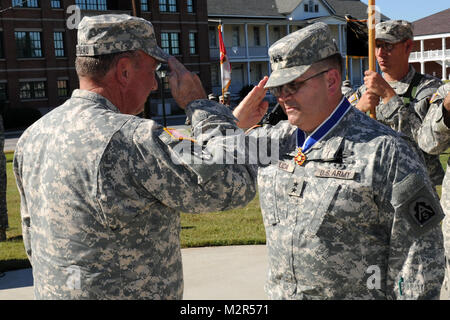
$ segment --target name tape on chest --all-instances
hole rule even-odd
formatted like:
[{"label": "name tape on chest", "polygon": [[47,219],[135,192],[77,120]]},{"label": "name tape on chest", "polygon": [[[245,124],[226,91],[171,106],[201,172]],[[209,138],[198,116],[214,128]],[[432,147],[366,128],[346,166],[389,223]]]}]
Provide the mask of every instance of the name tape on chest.
[{"label": "name tape on chest", "polygon": [[291,162],[283,161],[279,161],[278,164],[279,169],[280,169],[287,172],[292,173],[294,171],[295,167],[293,163]]},{"label": "name tape on chest", "polygon": [[329,169],[320,169],[320,168],[315,171],[315,175],[316,177],[327,178],[332,178],[348,180],[353,180],[355,176],[355,171],[349,170]]}]

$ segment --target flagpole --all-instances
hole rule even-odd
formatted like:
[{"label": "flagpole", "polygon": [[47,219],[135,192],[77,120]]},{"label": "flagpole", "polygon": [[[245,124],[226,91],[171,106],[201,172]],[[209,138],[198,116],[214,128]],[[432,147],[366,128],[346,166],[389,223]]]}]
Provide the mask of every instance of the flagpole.
[{"label": "flagpole", "polygon": [[[375,47],[375,0],[368,0],[368,23],[367,21],[368,29],[368,49],[369,69],[371,71],[376,71]],[[375,108],[370,108],[370,117],[376,120],[376,113]]]}]

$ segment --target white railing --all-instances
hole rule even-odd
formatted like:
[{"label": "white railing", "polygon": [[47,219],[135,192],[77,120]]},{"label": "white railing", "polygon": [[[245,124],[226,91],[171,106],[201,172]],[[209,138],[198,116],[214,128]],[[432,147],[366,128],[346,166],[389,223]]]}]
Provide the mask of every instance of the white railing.
[{"label": "white railing", "polygon": [[[268,58],[268,52],[267,47],[263,46],[259,46],[257,47],[248,47],[248,57],[247,56],[247,52],[246,47],[226,47],[228,59],[238,58]],[[210,48],[210,59],[218,59],[220,56],[219,48]]]},{"label": "white railing", "polygon": [[450,49],[448,49],[444,51],[442,50],[433,50],[421,52],[413,52],[410,54],[409,61],[412,62],[417,62],[422,60],[427,61],[433,61],[437,60],[450,59]]}]

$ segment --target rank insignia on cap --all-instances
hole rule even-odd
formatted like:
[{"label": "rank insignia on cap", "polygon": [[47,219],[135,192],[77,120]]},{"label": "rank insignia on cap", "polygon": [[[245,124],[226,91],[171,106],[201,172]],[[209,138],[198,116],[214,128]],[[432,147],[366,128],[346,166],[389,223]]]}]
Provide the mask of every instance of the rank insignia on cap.
[{"label": "rank insignia on cap", "polygon": [[433,208],[429,202],[426,198],[421,197],[414,201],[409,205],[409,211],[413,219],[420,227],[424,227],[436,214]]}]

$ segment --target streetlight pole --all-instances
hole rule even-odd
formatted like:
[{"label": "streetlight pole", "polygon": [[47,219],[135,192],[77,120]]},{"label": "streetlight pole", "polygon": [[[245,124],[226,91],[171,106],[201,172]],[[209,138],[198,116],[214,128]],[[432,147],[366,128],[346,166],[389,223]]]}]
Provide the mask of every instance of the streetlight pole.
[{"label": "streetlight pole", "polygon": [[164,127],[167,127],[166,116],[165,104],[164,89],[164,78],[166,77],[167,71],[164,65],[161,64],[156,72],[160,81],[159,80],[160,94],[162,102],[163,119],[163,123]]}]

